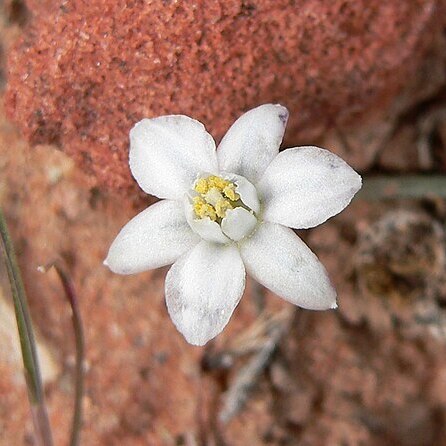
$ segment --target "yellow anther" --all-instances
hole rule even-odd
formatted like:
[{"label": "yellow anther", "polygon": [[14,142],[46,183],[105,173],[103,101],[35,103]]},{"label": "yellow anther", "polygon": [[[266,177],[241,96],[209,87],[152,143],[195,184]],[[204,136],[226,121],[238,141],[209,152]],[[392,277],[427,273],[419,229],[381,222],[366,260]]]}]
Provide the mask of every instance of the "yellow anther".
[{"label": "yellow anther", "polygon": [[207,179],[203,178],[202,178],[198,180],[195,186],[195,191],[199,193],[200,194],[204,194],[208,192],[209,188],[208,182]]},{"label": "yellow anther", "polygon": [[215,210],[212,205],[206,203],[204,199],[198,196],[197,196],[193,198],[193,206],[195,214],[200,218],[202,218],[209,217],[212,221],[216,221],[217,217]]},{"label": "yellow anther", "polygon": [[235,192],[236,187],[233,183],[218,176],[212,175],[206,178],[200,178],[195,184],[194,189],[199,195],[193,198],[193,205],[194,211],[197,217],[202,218],[208,217],[214,221],[224,218],[228,209],[233,209],[235,202],[240,199],[240,195]]},{"label": "yellow anther", "polygon": [[227,200],[222,199],[217,202],[215,206],[216,215],[220,218],[224,218],[226,215],[226,211],[229,209],[233,209],[233,207],[229,201]]},{"label": "yellow anther", "polygon": [[208,178],[209,186],[211,187],[215,187],[221,191],[228,185],[230,184],[230,182],[220,177],[216,176],[211,176],[209,177]]},{"label": "yellow anther", "polygon": [[241,197],[235,191],[235,185],[231,183],[224,187],[223,191],[224,195],[232,201],[236,201]]},{"label": "yellow anther", "polygon": [[202,197],[198,196],[194,196],[192,200],[194,204],[194,206],[198,206],[204,204],[205,204],[205,202]]}]

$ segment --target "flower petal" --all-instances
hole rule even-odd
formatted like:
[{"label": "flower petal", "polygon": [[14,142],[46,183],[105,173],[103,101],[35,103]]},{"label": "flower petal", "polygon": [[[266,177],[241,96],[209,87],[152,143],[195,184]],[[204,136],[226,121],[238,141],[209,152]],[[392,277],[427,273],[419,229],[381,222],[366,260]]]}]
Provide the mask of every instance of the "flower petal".
[{"label": "flower petal", "polygon": [[202,241],[191,251],[180,259],[172,266],[167,275],[165,288],[167,308],[174,323],[189,343],[196,345],[203,345],[220,333],[228,322],[243,293],[245,285],[245,270],[237,248],[233,245],[218,245]]},{"label": "flower petal", "polygon": [[161,198],[180,199],[183,195],[192,185],[198,174],[203,171],[212,172],[218,172],[218,167],[214,141],[200,122],[183,115],[172,115],[149,119],[144,119],[136,124],[130,132],[130,168],[134,177],[140,186],[145,192]]},{"label": "flower petal", "polygon": [[243,176],[254,183],[258,181],[269,164],[278,153],[285,129],[288,117],[288,112],[286,108],[277,104],[265,104],[248,111],[235,121],[222,140],[218,148],[217,153],[220,170],[235,173]]},{"label": "flower petal", "polygon": [[256,189],[254,185],[245,178],[239,175],[235,174],[222,173],[222,176],[226,179],[232,182],[236,185],[236,191],[240,196],[242,202],[256,213],[260,212],[260,204]]},{"label": "flower petal", "polygon": [[182,202],[164,200],[150,206],[132,219],[123,227],[111,246],[104,264],[108,266],[113,272],[121,274],[132,274],[167,265],[173,263],[183,254],[189,250],[200,241],[199,236],[192,231],[185,218]]},{"label": "flower petal", "polygon": [[271,162],[262,178],[256,187],[264,207],[263,218],[268,221],[282,224],[286,226],[298,229],[308,228],[316,226],[342,211],[350,202],[361,187],[361,177],[344,161],[336,155],[326,150],[316,147],[296,147],[282,152]]},{"label": "flower petal", "polygon": [[315,310],[323,310],[336,307],[336,293],[331,284],[324,266],[320,263],[316,256],[292,230],[277,224],[263,222],[252,236],[240,243],[240,252],[247,271],[255,280],[286,300],[303,308]]},{"label": "flower petal", "polygon": [[233,209],[226,210],[226,216],[222,220],[221,224],[221,228],[224,234],[236,242],[241,240],[245,237],[250,235],[254,230],[257,223],[257,219],[251,212],[241,207]]}]

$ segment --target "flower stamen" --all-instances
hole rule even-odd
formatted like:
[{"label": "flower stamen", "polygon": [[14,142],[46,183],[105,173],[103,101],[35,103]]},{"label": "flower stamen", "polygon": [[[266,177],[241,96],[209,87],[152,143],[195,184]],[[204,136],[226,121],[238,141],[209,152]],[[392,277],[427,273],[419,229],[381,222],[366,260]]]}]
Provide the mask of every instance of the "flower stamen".
[{"label": "flower stamen", "polygon": [[195,213],[198,217],[202,219],[202,218],[209,217],[212,221],[216,221],[217,217],[216,212],[213,206],[209,204],[200,196],[197,196],[193,198],[193,206]]},{"label": "flower stamen", "polygon": [[193,208],[196,215],[200,219],[208,217],[213,221],[221,221],[226,215],[226,210],[233,209],[241,205],[240,201],[240,195],[235,191],[237,186],[233,183],[218,176],[212,175],[205,178],[201,178],[195,183],[194,190],[199,194],[193,198]]}]

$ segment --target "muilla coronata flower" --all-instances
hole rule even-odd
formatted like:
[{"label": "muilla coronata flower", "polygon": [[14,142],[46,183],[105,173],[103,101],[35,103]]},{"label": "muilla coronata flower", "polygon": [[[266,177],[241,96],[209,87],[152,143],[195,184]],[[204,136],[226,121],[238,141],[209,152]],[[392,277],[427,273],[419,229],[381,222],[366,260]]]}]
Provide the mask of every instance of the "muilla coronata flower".
[{"label": "muilla coronata flower", "polygon": [[139,186],[147,193],[159,197],[160,201],[144,210],[124,226],[112,244],[104,263],[115,273],[132,274],[172,264],[166,278],[165,293],[168,312],[177,328],[190,344],[203,345],[221,332],[228,322],[244,291],[246,272],[264,286],[291,303],[307,309],[318,310],[336,308],[336,293],[323,266],[314,254],[292,230],[317,226],[344,209],[361,186],[361,177],[345,162],[334,154],[321,148],[309,146],[291,148],[278,153],[288,118],[288,110],[281,105],[267,104],[250,110],[235,121],[216,149],[214,140],[201,123],[184,115],[163,116],[138,122],[130,132],[130,169]]}]

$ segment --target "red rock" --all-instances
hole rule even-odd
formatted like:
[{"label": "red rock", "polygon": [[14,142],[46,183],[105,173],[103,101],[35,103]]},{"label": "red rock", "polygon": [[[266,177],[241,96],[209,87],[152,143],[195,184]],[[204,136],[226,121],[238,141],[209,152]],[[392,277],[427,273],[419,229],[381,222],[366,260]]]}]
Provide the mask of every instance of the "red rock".
[{"label": "red rock", "polygon": [[[123,445],[128,446],[186,444],[225,444],[233,446],[298,445],[374,445],[391,444],[407,446],[415,444],[446,445],[446,435],[441,418],[446,411],[445,383],[446,347],[445,341],[429,336],[426,326],[414,321],[425,334],[415,339],[396,326],[393,330],[379,331],[357,319],[346,319],[345,314],[371,309],[368,297],[359,293],[356,283],[358,272],[353,272],[355,227],[369,228],[380,215],[398,204],[371,204],[358,200],[341,215],[312,231],[309,243],[327,267],[339,293],[340,310],[336,312],[315,312],[299,310],[268,369],[256,382],[243,410],[228,425],[222,426],[216,422],[225,392],[253,355],[252,325],[258,316],[258,308],[249,286],[229,325],[209,350],[188,345],[172,324],[164,304],[163,290],[166,268],[130,277],[111,274],[101,263],[116,232],[135,212],[130,203],[90,191],[84,174],[75,168],[64,154],[42,145],[31,151],[4,118],[0,101],[0,200],[9,224],[21,267],[35,326],[58,359],[62,373],[45,389],[56,445],[68,445],[73,401],[73,345],[71,314],[54,270],[42,275],[36,268],[60,256],[68,262],[68,271],[76,287],[86,335],[86,386],[81,446]],[[32,444],[32,426],[26,392],[17,370],[4,362],[0,364],[0,446]],[[227,351],[238,352],[230,369],[209,371],[200,367],[210,351],[220,356]],[[286,302],[268,293],[265,300],[267,311],[278,313]],[[6,293],[8,286],[5,269],[0,267],[0,281]],[[282,367],[282,377],[277,377],[277,366]],[[406,309],[415,308],[408,299]]]},{"label": "red rock", "polygon": [[101,183],[113,188],[128,188],[134,184],[128,169],[128,131],[140,118],[173,113],[185,113],[203,121],[218,140],[234,118],[246,109],[264,102],[281,102],[291,110],[291,118],[287,135],[287,143],[305,142],[334,125],[353,125],[363,121],[371,109],[380,110],[408,88],[415,88],[411,83],[441,34],[443,0],[414,0],[410,2],[371,0],[348,2],[341,0],[304,0],[298,3],[292,0],[261,0],[254,2],[238,0],[197,0],[191,3],[172,0],[137,1],[75,0],[68,2],[57,0],[27,0],[34,18],[9,56],[9,83],[6,102],[8,114],[32,143],[57,143]]}]

